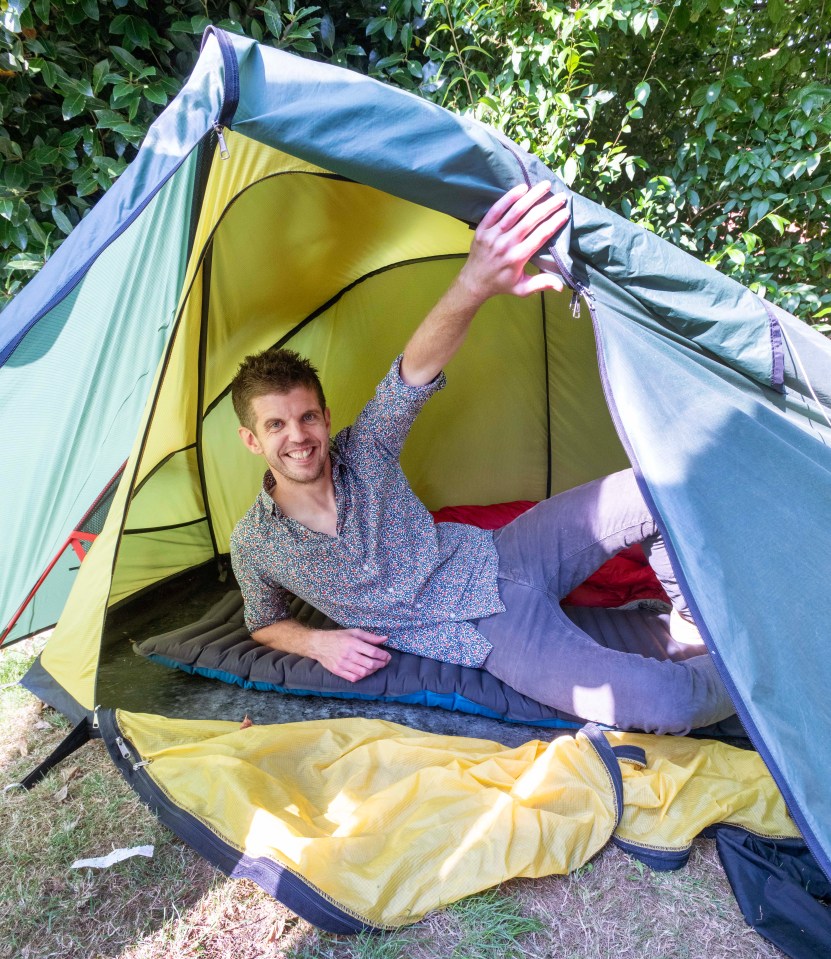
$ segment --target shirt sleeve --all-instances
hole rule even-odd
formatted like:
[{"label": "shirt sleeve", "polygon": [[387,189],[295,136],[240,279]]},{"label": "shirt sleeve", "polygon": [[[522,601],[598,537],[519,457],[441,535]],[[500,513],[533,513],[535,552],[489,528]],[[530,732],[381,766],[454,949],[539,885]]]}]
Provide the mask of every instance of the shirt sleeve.
[{"label": "shirt sleeve", "polygon": [[248,541],[250,537],[237,526],[232,534],[230,555],[233,570],[243,596],[245,625],[250,633],[291,617],[290,604],[293,598],[292,594],[266,574],[256,563],[256,551]]},{"label": "shirt sleeve", "polygon": [[395,359],[388,373],[377,387],[375,395],[367,404],[351,428],[351,438],[365,437],[369,433],[377,446],[393,458],[398,459],[410,429],[418,414],[429,398],[443,388],[446,383],[445,373],[441,372],[432,382],[421,386],[413,386],[404,382],[400,374],[401,354]]}]

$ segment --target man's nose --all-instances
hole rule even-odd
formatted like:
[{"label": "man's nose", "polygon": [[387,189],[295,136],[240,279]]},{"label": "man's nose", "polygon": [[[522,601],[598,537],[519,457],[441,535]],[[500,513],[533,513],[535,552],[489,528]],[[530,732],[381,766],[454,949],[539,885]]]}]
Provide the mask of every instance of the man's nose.
[{"label": "man's nose", "polygon": [[289,421],[289,439],[293,442],[298,443],[303,441],[306,437],[304,424],[300,420]]}]

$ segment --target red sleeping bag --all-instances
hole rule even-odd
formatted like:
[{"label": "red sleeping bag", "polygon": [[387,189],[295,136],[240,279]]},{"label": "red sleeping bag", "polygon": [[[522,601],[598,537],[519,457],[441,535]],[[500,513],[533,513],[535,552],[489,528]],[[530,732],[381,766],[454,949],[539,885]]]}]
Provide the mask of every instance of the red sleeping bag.
[{"label": "red sleeping bag", "polygon": [[[624,550],[606,562],[582,584],[572,591],[562,602],[566,604],[579,606],[618,607],[640,600],[655,599],[670,602],[648,562],[640,546],[634,546]],[[515,501],[482,506],[472,505],[445,507],[432,513],[436,522],[459,522],[485,529],[495,530],[505,525],[536,504],[532,501]]]}]

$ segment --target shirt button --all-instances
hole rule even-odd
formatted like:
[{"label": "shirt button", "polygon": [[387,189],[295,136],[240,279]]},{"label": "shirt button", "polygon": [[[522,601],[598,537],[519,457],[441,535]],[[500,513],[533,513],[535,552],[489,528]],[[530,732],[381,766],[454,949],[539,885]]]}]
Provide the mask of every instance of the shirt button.
[{"label": "shirt button", "polygon": [[369,566],[366,564],[365,563],[362,567],[363,570],[368,572],[369,570]]},{"label": "shirt button", "polygon": [[386,592],[391,594],[394,593],[394,588],[390,587],[387,587]]}]

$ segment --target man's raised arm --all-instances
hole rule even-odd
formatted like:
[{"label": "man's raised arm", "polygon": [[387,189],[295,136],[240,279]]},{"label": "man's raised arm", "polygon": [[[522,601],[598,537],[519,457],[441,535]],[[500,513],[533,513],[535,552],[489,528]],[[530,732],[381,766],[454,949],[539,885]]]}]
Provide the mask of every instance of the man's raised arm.
[{"label": "man's raised arm", "polygon": [[413,334],[404,351],[400,372],[405,384],[419,386],[431,382],[462,345],[476,312],[490,298],[499,294],[510,294],[523,297],[546,290],[563,290],[562,280],[554,274],[542,273],[532,276],[524,272],[529,260],[568,220],[565,194],[550,195],[550,183],[542,182],[529,189],[523,184],[509,191],[494,204],[477,227],[467,260],[448,290]]}]

